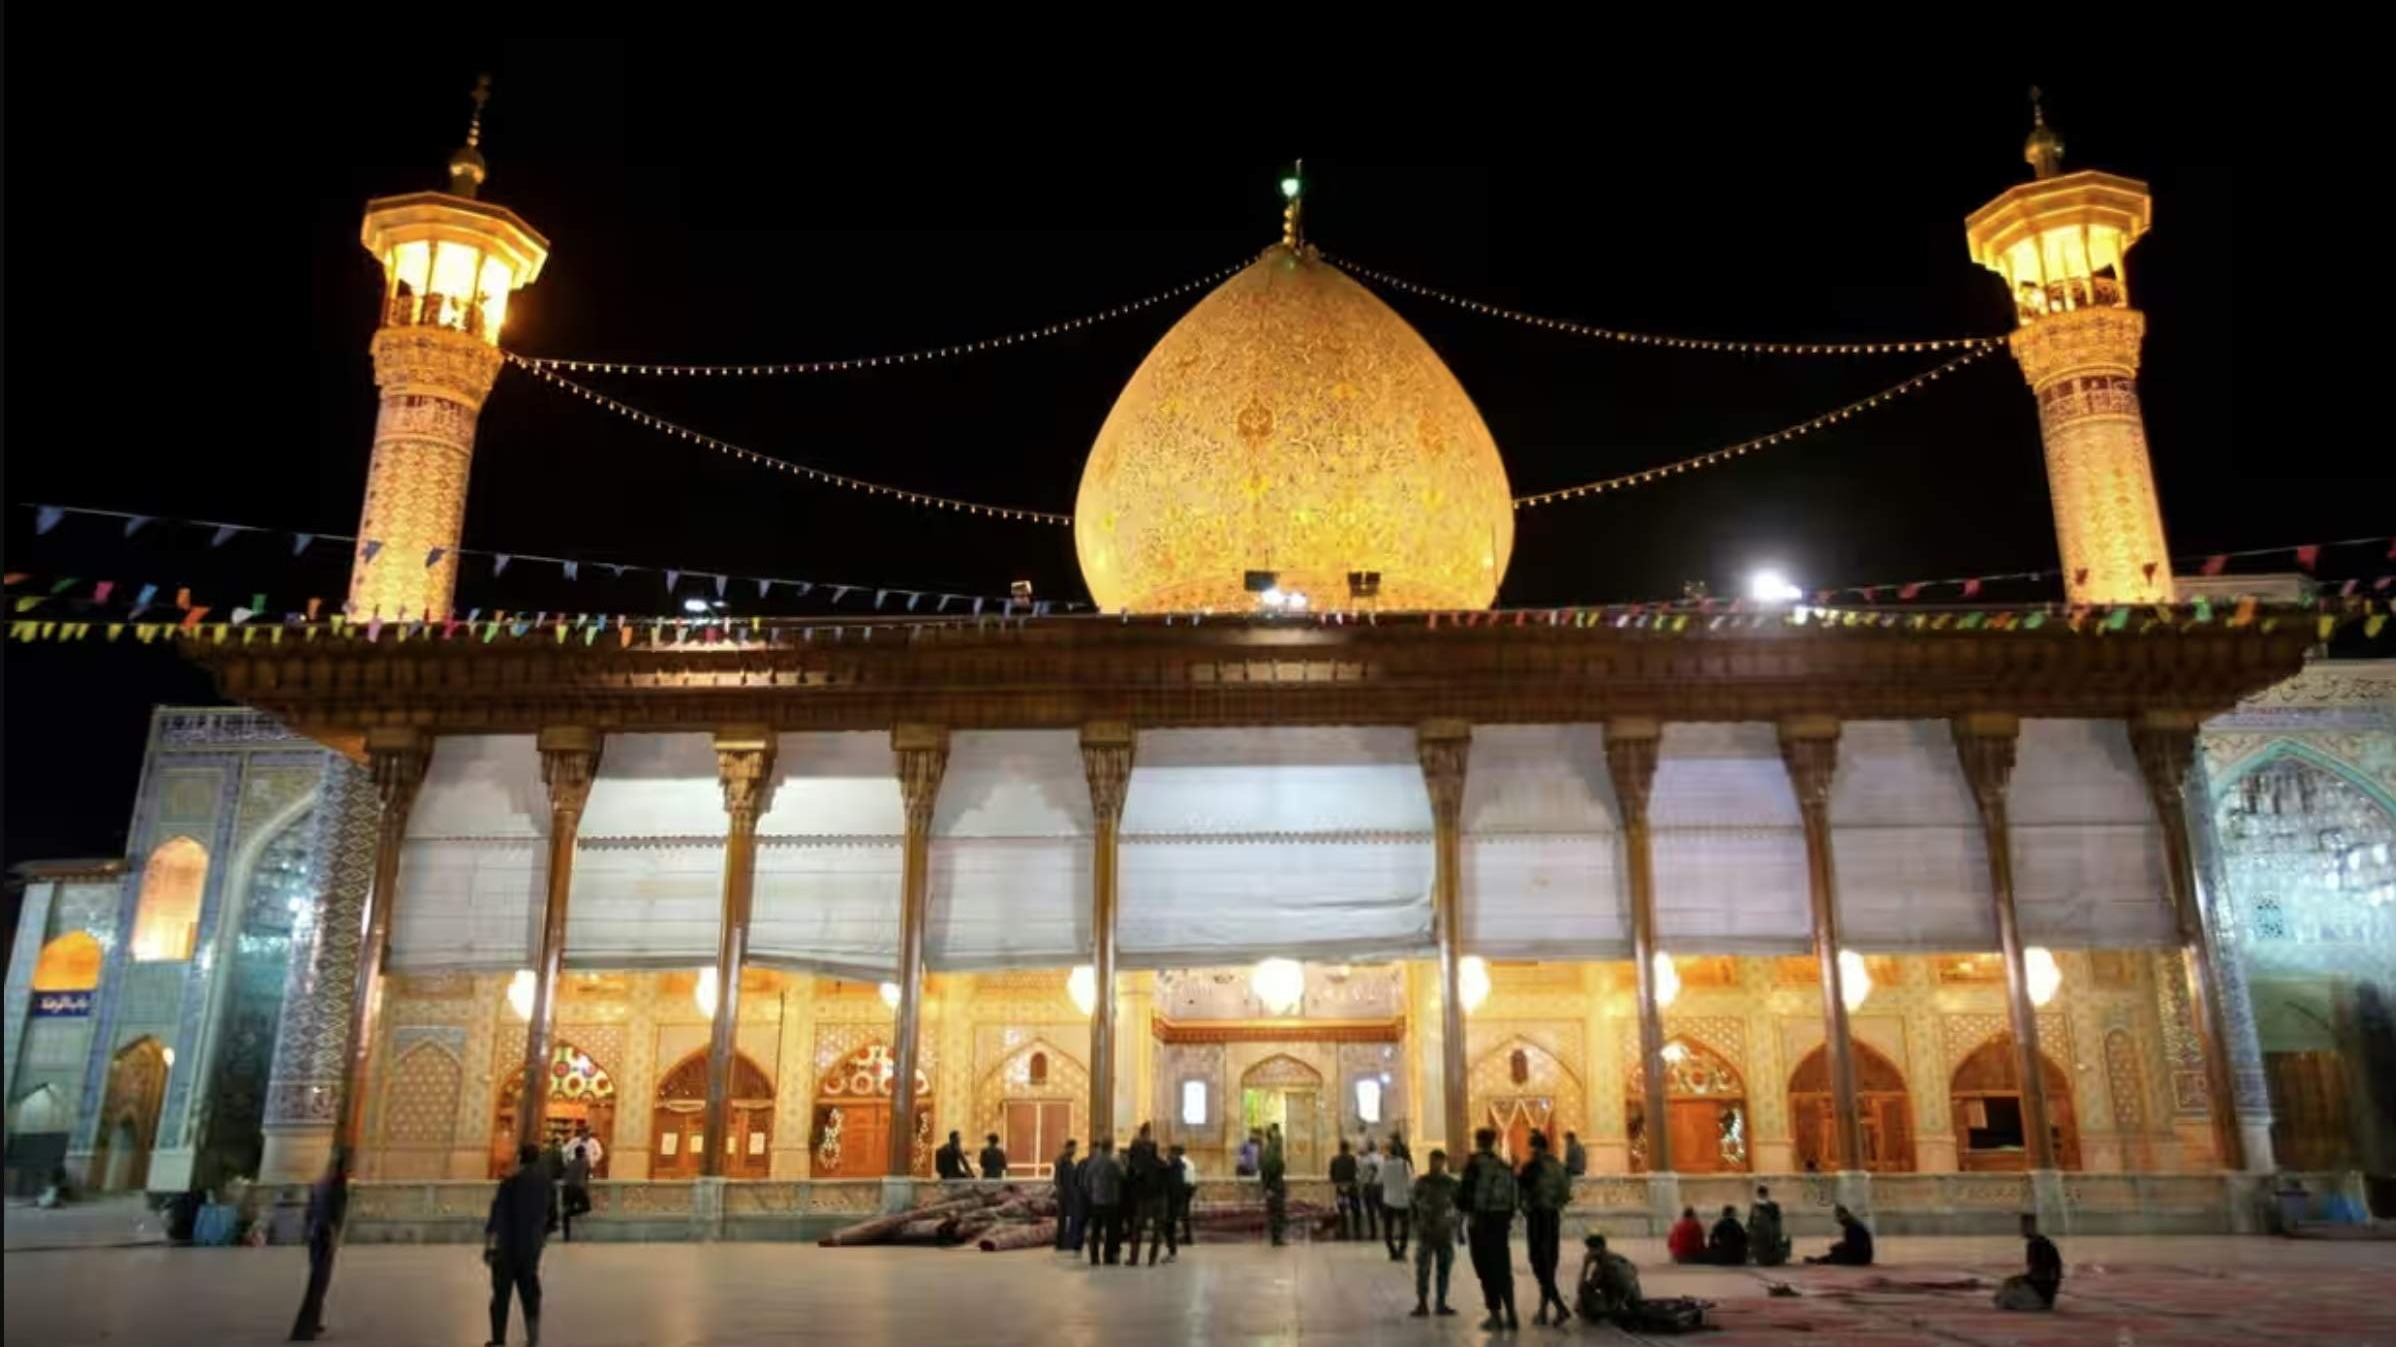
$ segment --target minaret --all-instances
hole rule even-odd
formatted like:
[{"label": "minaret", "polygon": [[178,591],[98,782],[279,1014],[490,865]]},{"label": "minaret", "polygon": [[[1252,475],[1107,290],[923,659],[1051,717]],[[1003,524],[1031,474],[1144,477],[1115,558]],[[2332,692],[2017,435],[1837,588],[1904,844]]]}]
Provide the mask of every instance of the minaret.
[{"label": "minaret", "polygon": [[2023,151],[2035,179],[2008,190],[1968,218],[1966,228],[1974,260],[2002,275],[2014,298],[2018,322],[2010,346],[2038,402],[2051,496],[2068,599],[2077,605],[2169,602],[2174,588],[2136,385],[2145,318],[2130,305],[2124,256],[2151,224],[2151,200],[2145,183],[2098,171],[2060,172],[2064,144],[2045,120],[2037,89],[2032,91],[2034,126]]},{"label": "minaret", "polygon": [[445,618],[450,614],[477,418],[502,363],[498,343],[510,292],[536,279],[547,254],[548,242],[512,211],[476,199],[487,172],[479,146],[482,111],[491,86],[487,75],[478,80],[466,143],[449,159],[450,188],[370,200],[361,241],[385,269],[384,303],[371,347],[381,399],[347,607],[355,619]]}]

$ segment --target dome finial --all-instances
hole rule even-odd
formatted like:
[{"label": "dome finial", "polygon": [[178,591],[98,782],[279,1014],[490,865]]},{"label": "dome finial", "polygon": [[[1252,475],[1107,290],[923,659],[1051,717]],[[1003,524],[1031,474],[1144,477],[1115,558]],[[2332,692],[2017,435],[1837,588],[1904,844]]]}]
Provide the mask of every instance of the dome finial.
[{"label": "dome finial", "polygon": [[471,96],[474,104],[464,145],[450,157],[448,168],[450,173],[452,194],[470,199],[476,196],[487,175],[487,167],[479,149],[483,111],[489,99],[492,80],[487,72],[479,75]]},{"label": "dome finial", "polygon": [[2034,177],[2042,180],[2059,174],[2065,144],[2060,135],[2048,126],[2043,109],[2043,89],[2032,85],[2029,95],[2033,111],[2034,126],[2024,145],[2024,157],[2033,169]]},{"label": "dome finial", "polygon": [[1304,189],[1303,158],[1294,161],[1291,174],[1281,180],[1280,186],[1287,203],[1284,215],[1283,246],[1296,251],[1303,244],[1302,207]]}]

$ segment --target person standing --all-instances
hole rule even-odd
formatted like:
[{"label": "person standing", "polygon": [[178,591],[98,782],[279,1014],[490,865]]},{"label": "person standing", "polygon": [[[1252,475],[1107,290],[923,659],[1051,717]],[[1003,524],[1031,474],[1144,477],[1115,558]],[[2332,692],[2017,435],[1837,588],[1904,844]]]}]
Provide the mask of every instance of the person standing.
[{"label": "person standing", "polygon": [[1122,1237],[1122,1212],[1123,1187],[1122,1172],[1115,1160],[1111,1138],[1100,1138],[1095,1141],[1092,1154],[1079,1168],[1088,1216],[1088,1244],[1091,1266],[1099,1265],[1103,1251],[1105,1263],[1112,1265],[1120,1261]]},{"label": "person standing", "polygon": [[1340,1220],[1340,1239],[1350,1240],[1358,1239],[1362,1221],[1360,1207],[1359,1166],[1347,1140],[1343,1138],[1338,1145],[1338,1152],[1330,1162],[1328,1176],[1332,1184]]},{"label": "person standing", "polygon": [[605,1149],[597,1137],[590,1133],[587,1120],[577,1120],[573,1137],[567,1147],[569,1160],[576,1151],[581,1152],[593,1177],[603,1177]]},{"label": "person standing", "polygon": [[312,1341],[323,1331],[322,1312],[346,1215],[349,1196],[347,1154],[344,1147],[336,1143],[324,1172],[310,1188],[304,1231],[309,1253],[309,1276],[302,1303],[289,1339],[293,1341]]},{"label": "person standing", "polygon": [[1587,1174],[1587,1152],[1576,1132],[1566,1131],[1563,1165],[1567,1178],[1578,1179]]},{"label": "person standing", "polygon": [[[1194,1245],[1194,1233],[1191,1223],[1191,1211],[1197,1186],[1194,1165],[1187,1155],[1185,1145],[1177,1142],[1170,1147],[1166,1178],[1168,1200],[1167,1215],[1168,1233],[1178,1226],[1181,1246]],[[1173,1261],[1178,1251],[1168,1254],[1168,1261]]]},{"label": "person standing", "polygon": [[1275,1248],[1286,1244],[1287,1204],[1286,1165],[1280,1124],[1271,1124],[1267,1131],[1258,1171],[1266,1202],[1270,1242]]},{"label": "person standing", "polygon": [[501,1347],[505,1342],[511,1292],[520,1300],[529,1344],[539,1343],[542,1292],[538,1274],[552,1203],[551,1185],[539,1149],[528,1142],[519,1148],[519,1169],[499,1183],[486,1221],[484,1258],[490,1269],[492,1286],[490,1347]]},{"label": "person standing", "polygon": [[2005,1280],[1995,1298],[1996,1308],[2011,1311],[2044,1311],[2052,1309],[2063,1279],[2064,1267],[2059,1251],[2052,1241],[2039,1232],[2035,1214],[2023,1213],[2020,1217],[2020,1230],[2025,1240],[2026,1272]]},{"label": "person standing", "polygon": [[1475,1272],[1481,1284],[1487,1316],[1481,1326],[1485,1332],[1519,1328],[1519,1318],[1515,1311],[1509,1240],[1512,1219],[1519,1203],[1519,1189],[1513,1172],[1495,1152],[1497,1132],[1485,1126],[1475,1132],[1475,1153],[1468,1159],[1460,1181],[1460,1200],[1469,1217],[1469,1245]]},{"label": "person standing", "polygon": [[1380,1150],[1373,1145],[1373,1138],[1366,1136],[1363,1140],[1363,1149],[1356,1157],[1356,1205],[1363,1210],[1363,1238],[1380,1240]]},{"label": "person standing", "polygon": [[1169,1175],[1153,1136],[1151,1124],[1142,1123],[1131,1147],[1127,1165],[1125,1205],[1131,1216],[1131,1234],[1129,1244],[1129,1264],[1138,1266],[1141,1240],[1145,1234],[1149,1248],[1148,1265],[1155,1266],[1160,1244],[1177,1261],[1177,1250],[1169,1220]]},{"label": "person standing", "polygon": [[1403,1262],[1405,1258],[1409,1227],[1412,1180],[1410,1157],[1402,1142],[1393,1137],[1390,1151],[1380,1167],[1378,1198],[1382,1206],[1383,1234],[1391,1260]]},{"label": "person standing", "polygon": [[1561,1216],[1571,1197],[1571,1181],[1562,1163],[1553,1156],[1547,1134],[1534,1130],[1529,1137],[1531,1155],[1522,1168],[1519,1181],[1530,1263],[1542,1298],[1533,1322],[1542,1326],[1550,1322],[1550,1305],[1553,1309],[1553,1322],[1561,1326],[1571,1318],[1571,1311],[1555,1282],[1560,1261]]},{"label": "person standing", "polygon": [[1002,1180],[1007,1176],[1008,1158],[997,1133],[986,1134],[986,1143],[979,1156],[980,1177],[986,1180]]},{"label": "person standing", "polygon": [[1057,1210],[1056,1250],[1078,1253],[1085,1219],[1086,1208],[1079,1181],[1076,1139],[1068,1138],[1055,1162],[1052,1178]]},{"label": "person standing", "polygon": [[[1426,1173],[1409,1184],[1408,1212],[1419,1239],[1415,1260],[1417,1303],[1409,1317],[1424,1317],[1432,1312],[1445,1317],[1456,1314],[1446,1301],[1453,1265],[1459,1194],[1458,1180],[1446,1171],[1446,1151],[1435,1148],[1428,1154]],[[1429,1309],[1433,1268],[1436,1267],[1437,1310]]]},{"label": "person standing", "polygon": [[948,1134],[947,1142],[935,1152],[936,1175],[941,1181],[970,1180],[973,1176],[973,1171],[962,1149],[961,1132],[953,1130]]},{"label": "person standing", "polygon": [[1240,1148],[1235,1163],[1235,1177],[1257,1177],[1259,1173],[1263,1140],[1262,1130],[1252,1129]]},{"label": "person standing", "polygon": [[573,1219],[589,1209],[588,1187],[590,1179],[591,1166],[581,1146],[570,1146],[566,1154],[563,1182],[561,1233],[565,1242],[571,1242]]}]

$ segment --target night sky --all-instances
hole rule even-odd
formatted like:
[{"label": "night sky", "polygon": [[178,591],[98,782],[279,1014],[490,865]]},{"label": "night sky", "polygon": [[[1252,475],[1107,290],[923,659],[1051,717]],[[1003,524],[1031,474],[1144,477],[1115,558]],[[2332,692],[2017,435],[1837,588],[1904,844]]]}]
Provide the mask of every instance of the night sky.
[{"label": "night sky", "polygon": [[[28,503],[80,505],[343,534],[355,528],[376,402],[367,352],[380,276],[356,237],[367,197],[440,186],[478,67],[494,70],[487,191],[553,240],[547,272],[511,306],[506,344],[529,354],[665,361],[769,361],[881,353],[992,335],[1083,314],[1225,268],[1274,240],[1287,155],[1308,157],[1310,235],[1330,253],[1487,301],[1627,329],[1795,340],[2001,333],[2010,323],[2001,284],[1966,257],[1963,216],[2028,173],[2019,156],[2031,75],[1712,88],[1687,80],[1529,110],[1439,111],[1395,116],[1368,140],[1323,144],[1297,132],[1211,142],[1128,134],[1136,109],[947,92],[891,120],[844,89],[733,73],[685,54],[598,44],[528,44],[454,61],[352,52],[241,83],[221,61],[171,59],[111,78],[139,133],[44,145],[12,126],[6,558],[10,571],[179,586],[224,609],[264,590],[275,612],[343,594],[347,549],[249,534],[211,551],[206,531],[72,519],[36,538]],[[1728,593],[1755,564],[1780,563],[1807,588],[2037,569],[2055,564],[2033,403],[2009,358],[1989,358],[1919,395],[1792,445],[1632,492],[1524,513],[1502,604],[1662,598],[1699,578]],[[1083,598],[1068,529],[963,519],[804,483],[657,436],[509,370],[484,411],[464,543],[471,547],[756,575],[992,594],[1025,577],[1049,597]],[[2050,110],[2077,165],[2149,179],[2158,225],[2130,258],[2135,299],[2151,316],[2143,394],[2172,543],[2180,555],[2386,532],[2385,484],[2311,477],[2307,460],[2232,433],[2230,101],[2208,80],[2151,84],[2110,72],[2102,85],[2050,79]],[[1195,296],[1055,340],[943,364],[791,379],[590,381],[635,404],[765,452],[913,488],[1070,511],[1083,458],[1120,385]],[[1806,360],[1636,350],[1521,327],[1384,292],[1451,365],[1493,429],[1518,494],[1654,464],[1789,424],[1939,363],[1938,355]],[[120,852],[150,704],[214,700],[203,678],[133,644],[6,646],[6,860]],[[519,563],[503,578],[469,558],[460,607],[665,611],[660,578]]]}]

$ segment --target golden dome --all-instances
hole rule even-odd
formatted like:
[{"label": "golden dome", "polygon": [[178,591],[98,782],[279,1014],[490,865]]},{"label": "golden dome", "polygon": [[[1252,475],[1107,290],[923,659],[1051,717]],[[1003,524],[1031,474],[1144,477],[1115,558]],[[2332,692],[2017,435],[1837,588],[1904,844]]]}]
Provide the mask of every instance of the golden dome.
[{"label": "golden dome", "polygon": [[1492,602],[1512,551],[1513,520],[1509,485],[1493,440],[1464,389],[1419,334],[1376,296],[1313,253],[1277,245],[1203,299],[1147,356],[1111,410],[1086,464],[1076,506],[1075,537],[1084,579],[1101,611],[1251,610],[1257,603],[1243,583],[1248,570],[1277,571],[1282,590],[1304,593],[1316,607],[1348,607],[1348,572],[1380,573],[1379,606],[1391,609],[1483,608]]}]

